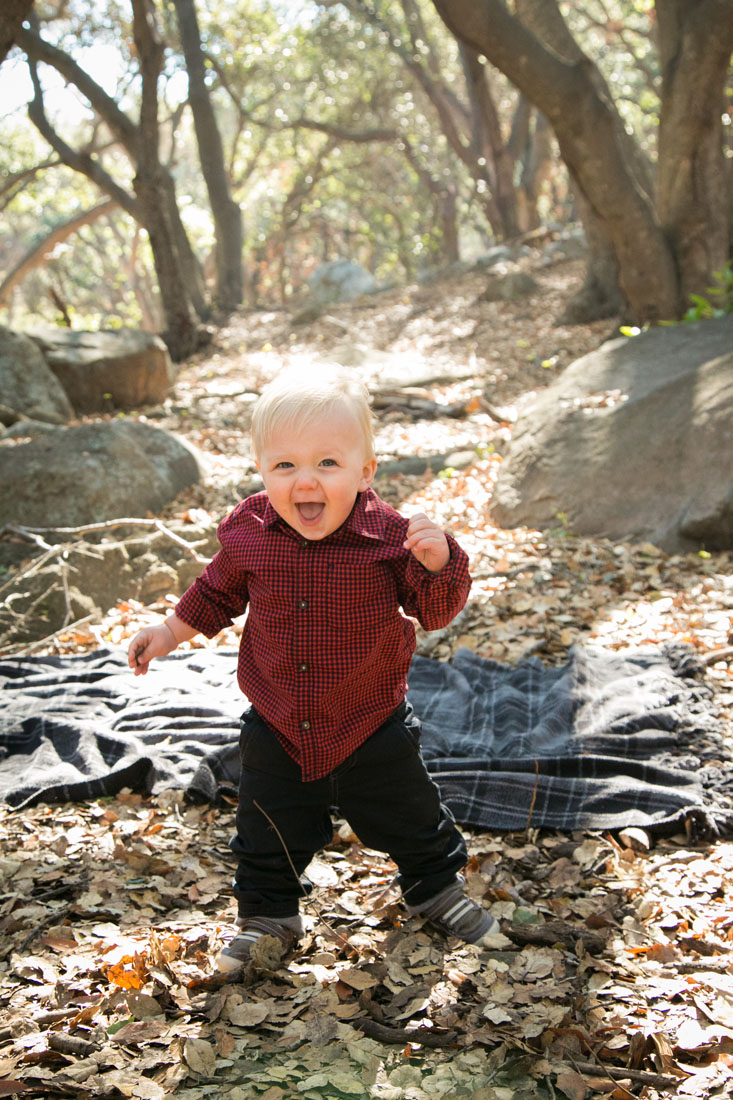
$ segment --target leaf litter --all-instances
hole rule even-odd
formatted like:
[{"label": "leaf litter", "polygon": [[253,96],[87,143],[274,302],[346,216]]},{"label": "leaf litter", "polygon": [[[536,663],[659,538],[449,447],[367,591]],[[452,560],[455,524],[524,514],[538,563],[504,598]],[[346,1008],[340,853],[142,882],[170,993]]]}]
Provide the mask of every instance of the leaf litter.
[{"label": "leaf litter", "polygon": [[[532,1097],[716,1097],[730,1094],[733,1072],[733,844],[722,838],[700,841],[691,834],[652,839],[642,831],[561,834],[531,827],[512,835],[468,832],[467,888],[500,922],[501,932],[486,949],[441,939],[400,908],[389,859],[363,847],[345,822],[336,821],[333,840],[309,868],[316,891],[304,904],[306,933],[298,952],[281,959],[274,942],[230,981],[215,974],[212,959],[231,932],[236,913],[230,890],[234,807],[187,806],[178,790],[149,799],[130,792],[97,802],[0,812],[0,1095],[199,1100],[212,1092],[232,1100],[469,1097],[479,1100],[521,1100]],[[574,536],[559,517],[556,531],[500,530],[490,524],[490,492],[512,427],[474,404],[466,417],[421,421],[393,406],[379,420],[380,459],[470,451],[470,461],[415,475],[395,473],[378,490],[400,508],[427,511],[458,537],[471,556],[475,582],[469,606],[447,630],[419,634],[420,652],[446,660],[461,646],[508,664],[536,653],[545,663],[560,663],[578,641],[616,650],[683,640],[699,652],[715,687],[718,711],[731,744],[731,555],[666,555],[650,544],[616,544]],[[168,509],[164,522],[213,524],[253,475],[241,406],[232,406],[244,369],[254,393],[279,363],[331,353],[347,328],[355,342],[399,354],[413,352],[439,376],[447,361],[467,367],[466,377],[428,385],[431,402],[470,407],[479,383],[495,405],[508,408],[602,338],[598,325],[559,331],[516,304],[476,304],[475,287],[465,278],[432,293],[420,287],[420,328],[402,294],[334,309],[332,316],[295,335],[285,313],[242,315],[219,334],[220,346],[182,373],[174,402],[160,412],[163,426],[188,434],[211,463],[204,484]],[[119,643],[176,604],[172,593],[147,606],[128,600],[109,610],[102,620],[60,632],[34,652],[72,653]],[[546,284],[547,316],[567,288],[560,271]],[[190,645],[237,644],[237,624],[209,643],[199,639]],[[466,321],[456,337],[450,317]],[[491,349],[480,339],[490,325]]]}]

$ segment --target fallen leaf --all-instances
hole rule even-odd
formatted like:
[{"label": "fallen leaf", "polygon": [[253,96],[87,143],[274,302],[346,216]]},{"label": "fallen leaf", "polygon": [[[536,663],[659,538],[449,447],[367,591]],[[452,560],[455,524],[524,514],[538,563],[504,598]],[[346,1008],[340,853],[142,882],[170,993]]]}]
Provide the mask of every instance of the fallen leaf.
[{"label": "fallen leaf", "polygon": [[270,1006],[265,1003],[242,1003],[228,1010],[227,1017],[233,1025],[241,1027],[255,1027],[268,1018],[270,1011]]},{"label": "fallen leaf", "polygon": [[204,1040],[190,1038],[185,1041],[183,1055],[186,1063],[194,1073],[206,1076],[213,1075],[216,1062],[216,1053],[212,1044]]},{"label": "fallen leaf", "polygon": [[557,1087],[571,1100],[585,1100],[588,1090],[585,1079],[580,1073],[573,1071],[567,1071],[557,1075],[556,1080]]}]

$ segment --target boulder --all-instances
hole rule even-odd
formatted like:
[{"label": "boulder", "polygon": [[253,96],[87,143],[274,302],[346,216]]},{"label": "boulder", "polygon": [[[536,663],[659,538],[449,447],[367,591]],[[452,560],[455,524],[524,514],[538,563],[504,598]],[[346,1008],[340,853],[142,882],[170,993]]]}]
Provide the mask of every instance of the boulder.
[{"label": "boulder", "polygon": [[586,238],[582,227],[569,227],[559,234],[556,239],[547,246],[543,254],[543,258],[546,263],[552,263],[567,260],[573,260],[586,259],[588,255],[588,247]]},{"label": "boulder", "polygon": [[160,429],[132,421],[115,421],[58,429],[27,442],[0,446],[0,525],[18,523],[33,526],[76,526],[100,520],[157,513],[181,491],[200,479],[199,463],[192,450],[176,437]]},{"label": "boulder", "polygon": [[474,267],[479,270],[490,268],[501,262],[512,261],[514,257],[511,249],[507,246],[502,244],[491,247],[488,250],[477,257],[474,263]]},{"label": "boulder", "polygon": [[[140,526],[116,527],[107,532],[90,533],[81,542],[51,535],[49,542],[65,544],[62,569],[60,565],[61,555],[47,556],[45,563],[36,559],[31,569],[24,569],[21,582],[15,585],[9,599],[0,602],[0,641],[3,645],[29,642],[47,636],[69,622],[89,615],[98,619],[121,599],[135,599],[145,604],[169,593],[181,594],[203,569],[202,562],[186,551],[177,539],[194,546],[201,560],[211,556],[218,550],[215,522],[204,526],[172,522],[163,530]],[[1,544],[2,558],[10,565],[18,565],[29,557],[30,547],[19,541]]]},{"label": "boulder", "polygon": [[50,369],[36,343],[25,335],[0,326],[0,421],[7,426],[26,418],[52,424],[63,424],[72,418],[73,410],[66,393]]},{"label": "boulder", "polygon": [[499,526],[557,527],[559,516],[573,533],[619,539],[648,541],[667,551],[733,549],[733,314],[717,319],[654,329],[634,337],[617,339],[576,361],[528,408],[519,421],[500,472],[492,502],[492,517]]},{"label": "boulder", "polygon": [[492,269],[488,275],[484,289],[479,296],[478,300],[487,302],[506,301],[534,294],[540,289],[539,284],[530,273],[522,270],[516,263],[506,262],[499,262]]},{"label": "boulder", "polygon": [[373,292],[377,287],[376,280],[366,269],[351,261],[342,259],[318,265],[313,272],[308,281],[311,302],[324,304],[331,302],[349,301],[360,295]]},{"label": "boulder", "polygon": [[49,366],[65,391],[75,411],[79,414],[132,409],[159,403],[169,396],[175,377],[174,369],[166,346],[160,337],[140,330],[126,329],[91,332],[45,326],[31,330],[28,335],[39,345]]}]

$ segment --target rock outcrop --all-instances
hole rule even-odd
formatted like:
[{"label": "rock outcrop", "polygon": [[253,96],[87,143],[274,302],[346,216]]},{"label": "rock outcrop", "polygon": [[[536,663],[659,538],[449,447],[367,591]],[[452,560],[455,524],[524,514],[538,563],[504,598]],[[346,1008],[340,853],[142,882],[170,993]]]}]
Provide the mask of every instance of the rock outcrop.
[{"label": "rock outcrop", "polygon": [[492,517],[500,526],[549,528],[561,521],[577,534],[649,541],[668,551],[696,549],[723,550],[733,548],[733,314],[717,319],[654,329],[630,338],[616,339],[570,365],[521,417],[502,467],[492,502]]}]

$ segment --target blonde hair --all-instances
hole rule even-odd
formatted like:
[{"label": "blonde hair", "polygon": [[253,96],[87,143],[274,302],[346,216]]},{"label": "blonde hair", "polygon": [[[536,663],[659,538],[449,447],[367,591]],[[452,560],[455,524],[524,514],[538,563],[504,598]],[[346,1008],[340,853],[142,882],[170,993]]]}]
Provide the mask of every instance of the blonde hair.
[{"label": "blonde hair", "polygon": [[368,392],[365,385],[356,377],[342,368],[320,367],[316,368],[288,369],[271,381],[263,390],[254,407],[251,428],[253,454],[259,458],[276,425],[286,430],[301,431],[326,411],[346,410],[354,416],[361,430],[365,445],[365,458],[375,458],[372,421]]}]

